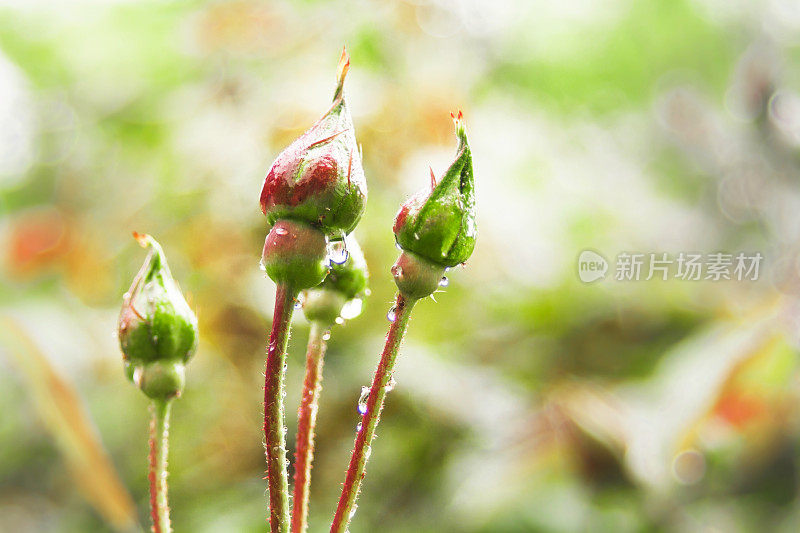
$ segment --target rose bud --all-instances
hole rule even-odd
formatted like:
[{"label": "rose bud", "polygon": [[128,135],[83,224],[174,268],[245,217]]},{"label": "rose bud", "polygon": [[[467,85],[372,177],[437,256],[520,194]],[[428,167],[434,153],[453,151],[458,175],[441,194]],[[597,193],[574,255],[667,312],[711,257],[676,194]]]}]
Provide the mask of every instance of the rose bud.
[{"label": "rose bud", "polygon": [[360,314],[364,298],[369,294],[368,283],[368,272],[366,263],[363,253],[354,236],[350,234],[341,242],[332,243],[330,262],[330,271],[321,284],[303,292],[302,306],[304,314],[309,321],[316,321],[329,325],[336,323],[342,323],[346,319],[352,319]]},{"label": "rose bud", "polygon": [[148,256],[136,276],[130,289],[124,296],[118,324],[118,333],[126,374],[149,398],[164,400],[181,395],[184,384],[184,365],[195,352],[198,340],[198,327],[197,318],[188,305],[171,274],[161,246],[151,236],[133,233],[139,244],[150,249]]},{"label": "rose bud", "polygon": [[456,157],[438,184],[431,170],[431,187],[420,191],[403,204],[396,216],[393,228],[397,244],[404,251],[391,271],[401,293],[410,298],[421,298],[432,294],[439,285],[446,270],[467,260],[474,250],[476,235],[474,182],[471,153],[466,135],[462,114],[459,110],[457,117],[453,115],[458,143]]},{"label": "rose bud", "polygon": [[[367,188],[351,116],[344,97],[343,86],[349,67],[349,57],[343,49],[337,73],[337,84],[332,106],[327,113],[308,130],[278,155],[268,172],[260,196],[260,205],[273,232],[280,221],[290,220],[302,223],[319,232],[328,240],[340,240],[354,229],[362,215],[366,204]],[[312,264],[312,270],[305,274],[285,269],[278,273],[281,277],[270,276],[275,282],[291,284],[297,290],[313,287],[320,283],[327,272],[319,272]],[[315,257],[325,253],[324,248],[307,251]],[[265,254],[264,260],[267,264],[276,262]]]}]

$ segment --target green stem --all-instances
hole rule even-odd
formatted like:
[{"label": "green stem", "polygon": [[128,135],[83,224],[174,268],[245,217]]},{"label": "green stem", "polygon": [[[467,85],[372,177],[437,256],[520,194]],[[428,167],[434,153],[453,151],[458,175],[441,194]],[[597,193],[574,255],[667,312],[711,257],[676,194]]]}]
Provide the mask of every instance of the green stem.
[{"label": "green stem", "polygon": [[294,304],[299,292],[283,283],[278,283],[273,321],[266,361],[264,396],[264,426],[270,511],[270,527],[272,533],[289,533],[288,473],[286,459],[284,395],[285,387],[285,370],[286,352],[289,336],[290,323],[294,308]]},{"label": "green stem", "polygon": [[150,427],[149,454],[149,475],[151,516],[153,524],[153,533],[171,533],[171,527],[168,502],[167,465],[169,420],[172,400],[153,400],[151,407],[152,417]]},{"label": "green stem", "polygon": [[292,522],[292,530],[296,533],[304,533],[308,526],[307,521],[311,475],[314,451],[315,427],[319,398],[321,391],[322,373],[324,356],[326,349],[326,335],[330,330],[330,326],[317,321],[312,321],[309,336],[306,361],[306,371],[300,407],[298,413],[298,429],[296,443]]},{"label": "green stem", "polygon": [[342,491],[331,527],[331,533],[345,533],[355,510],[355,503],[359,493],[361,483],[365,475],[366,464],[371,450],[371,445],[387,392],[387,386],[391,382],[398,353],[413,307],[417,300],[406,298],[398,292],[394,309],[394,317],[387,335],[383,352],[374,377],[354,446]]}]

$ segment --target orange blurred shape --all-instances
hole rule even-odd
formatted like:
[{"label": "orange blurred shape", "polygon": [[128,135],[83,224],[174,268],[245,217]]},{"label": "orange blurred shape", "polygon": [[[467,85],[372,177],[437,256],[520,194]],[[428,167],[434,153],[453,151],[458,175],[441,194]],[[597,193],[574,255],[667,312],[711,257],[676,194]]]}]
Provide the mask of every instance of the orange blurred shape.
[{"label": "orange blurred shape", "polygon": [[20,372],[31,402],[44,425],[48,429],[70,472],[75,486],[115,531],[124,532],[141,531],[134,503],[127,489],[119,477],[82,400],[69,382],[51,364],[21,323],[10,316],[0,313],[0,356],[8,356]]},{"label": "orange blurred shape", "polygon": [[51,208],[36,208],[22,214],[12,221],[7,253],[7,262],[11,274],[21,277],[32,277],[51,267],[58,262],[68,249],[67,226],[65,219],[57,209]]},{"label": "orange blurred shape", "polygon": [[763,399],[751,394],[747,394],[740,391],[730,391],[723,394],[717,402],[714,409],[714,413],[720,418],[724,420],[733,426],[740,429],[752,422],[761,418],[769,412],[768,407]]},{"label": "orange blurred shape", "polygon": [[236,1],[216,3],[210,6],[201,17],[198,26],[198,37],[201,46],[211,51],[222,50],[244,53],[252,52],[268,47],[270,39],[281,32],[281,24],[275,15],[260,2],[241,1]]}]

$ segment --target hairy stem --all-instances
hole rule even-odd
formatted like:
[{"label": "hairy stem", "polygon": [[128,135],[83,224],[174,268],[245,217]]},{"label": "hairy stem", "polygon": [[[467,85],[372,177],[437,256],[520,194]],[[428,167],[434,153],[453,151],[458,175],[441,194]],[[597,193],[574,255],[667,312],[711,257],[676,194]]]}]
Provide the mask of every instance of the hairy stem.
[{"label": "hairy stem", "polygon": [[385,346],[374,377],[355,442],[342,491],[331,527],[331,533],[342,533],[346,531],[355,508],[355,503],[359,493],[361,483],[365,475],[366,464],[371,450],[370,446],[378,423],[389,383],[391,382],[398,351],[409,322],[411,312],[416,300],[408,299],[398,292],[394,309],[394,317],[386,337]]},{"label": "hairy stem", "polygon": [[149,450],[149,471],[148,476],[150,491],[150,502],[153,533],[171,533],[168,500],[167,467],[169,420],[172,400],[153,400],[151,407],[152,417],[150,427]]},{"label": "hairy stem", "polygon": [[285,387],[285,364],[290,324],[295,302],[298,292],[284,284],[278,283],[273,321],[266,361],[264,396],[264,427],[270,514],[269,522],[272,533],[289,533],[288,479],[286,459],[285,432],[285,416],[283,399]]},{"label": "hairy stem", "polygon": [[323,360],[326,349],[326,335],[329,331],[329,326],[313,320],[310,331],[306,359],[306,370],[300,407],[298,413],[298,427],[296,443],[294,485],[293,500],[292,529],[295,533],[304,533],[308,526],[307,522],[310,482],[314,450],[315,426],[322,379]]}]

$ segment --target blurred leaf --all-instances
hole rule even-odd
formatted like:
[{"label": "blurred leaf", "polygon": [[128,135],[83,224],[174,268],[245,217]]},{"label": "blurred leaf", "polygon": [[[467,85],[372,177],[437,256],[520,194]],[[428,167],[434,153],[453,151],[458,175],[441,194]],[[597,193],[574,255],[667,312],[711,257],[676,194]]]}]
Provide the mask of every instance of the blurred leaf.
[{"label": "blurred leaf", "polygon": [[74,480],[87,499],[113,528],[119,531],[135,531],[139,529],[133,501],[117,474],[84,407],[72,386],[59,374],[15,320],[7,316],[0,316],[0,343],[4,351],[17,366],[24,377],[25,383],[45,424],[53,436],[72,474]]}]

